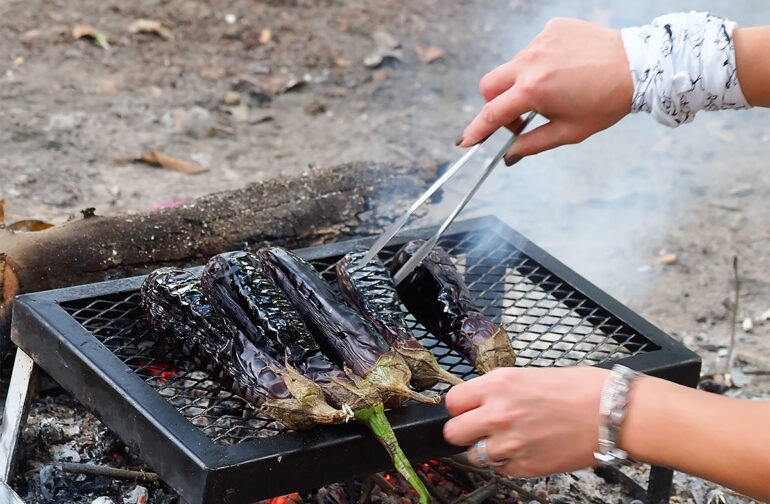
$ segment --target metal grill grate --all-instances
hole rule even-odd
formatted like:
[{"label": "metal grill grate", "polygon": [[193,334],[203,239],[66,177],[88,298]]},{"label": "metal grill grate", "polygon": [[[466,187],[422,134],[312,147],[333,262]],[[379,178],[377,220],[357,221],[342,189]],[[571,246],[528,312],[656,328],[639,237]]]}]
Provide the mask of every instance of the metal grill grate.
[{"label": "metal grill grate", "polygon": [[[446,236],[441,243],[451,254],[469,286],[473,297],[484,313],[496,322],[505,324],[517,353],[517,366],[561,366],[581,364],[594,364],[657,350],[659,347],[588,299],[511,244],[501,240],[490,241],[488,232],[469,232]],[[197,371],[189,360],[160,341],[147,327],[142,317],[139,292],[132,292],[66,302],[61,305],[67,312],[213,441],[222,445],[230,445],[278,434],[286,430],[280,423],[261,417],[241,399],[220,387],[203,372]],[[410,323],[421,342],[434,353],[445,368],[464,379],[475,376],[475,370],[456,353],[430,335],[410,317]],[[334,284],[334,267],[339,255],[311,261]],[[389,263],[398,246],[382,251],[381,258]]]}]

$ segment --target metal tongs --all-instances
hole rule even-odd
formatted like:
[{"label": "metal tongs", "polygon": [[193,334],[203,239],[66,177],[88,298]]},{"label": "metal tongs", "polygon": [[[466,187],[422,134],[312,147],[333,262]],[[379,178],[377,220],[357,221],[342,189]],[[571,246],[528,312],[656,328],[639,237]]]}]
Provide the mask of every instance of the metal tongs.
[{"label": "metal tongs", "polygon": [[[524,119],[518,133],[514,134],[510,138],[486,167],[477,180],[475,184],[434,233],[393,276],[394,283],[397,285],[418,266],[436,244],[441,236],[474,195],[517,138],[534,118],[537,112],[531,111]],[[421,195],[400,218],[391,225],[374,243],[360,262],[361,266],[368,264],[387,243],[400,231],[414,211],[418,208],[460,169],[480,148],[481,142],[472,147]]]}]

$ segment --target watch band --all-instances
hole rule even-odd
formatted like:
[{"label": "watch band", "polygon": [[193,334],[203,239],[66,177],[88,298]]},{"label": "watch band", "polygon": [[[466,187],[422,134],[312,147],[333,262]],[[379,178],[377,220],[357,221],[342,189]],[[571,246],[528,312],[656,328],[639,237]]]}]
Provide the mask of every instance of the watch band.
[{"label": "watch band", "polygon": [[635,378],[641,376],[641,374],[625,366],[615,364],[612,369],[609,376],[603,385],[600,402],[600,410],[601,422],[599,428],[599,450],[593,454],[596,460],[603,465],[628,464],[627,452],[617,446],[620,429],[625,418],[631,385]]}]

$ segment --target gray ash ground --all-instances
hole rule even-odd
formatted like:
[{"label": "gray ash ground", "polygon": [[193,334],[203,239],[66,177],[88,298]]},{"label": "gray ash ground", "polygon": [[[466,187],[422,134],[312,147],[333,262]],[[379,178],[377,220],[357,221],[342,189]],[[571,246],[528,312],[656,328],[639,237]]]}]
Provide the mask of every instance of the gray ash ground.
[{"label": "gray ash ground", "polygon": [[[770,24],[770,7],[749,0],[692,2],[655,0],[619,6],[608,0],[559,1],[491,0],[444,2],[433,0],[288,2],[235,0],[144,2],[13,0],[0,4],[0,199],[5,201],[6,222],[37,218],[59,224],[89,206],[103,215],[131,212],[306,169],[309,164],[327,165],[350,160],[408,161],[423,158],[459,156],[450,143],[483,103],[475,88],[479,77],[523,47],[552,16],[574,16],[617,27],[642,24],[661,13],[696,8],[731,17],[742,25]],[[513,170],[498,169],[463,215],[495,214],[702,356],[706,375],[724,371],[731,330],[737,330],[735,386],[725,393],[748,398],[770,398],[770,224],[766,209],[770,188],[766,165],[770,150],[769,111],[701,113],[693,124],[669,131],[645,116],[632,117],[584,142],[525,160]],[[103,427],[60,391],[47,391],[32,405],[33,422],[25,432],[26,457],[18,487],[35,502],[62,502],[44,497],[39,471],[71,446],[82,460],[124,466],[140,464],[128,454],[112,461],[103,441],[112,439]],[[61,474],[52,472],[56,491],[86,490],[70,502],[89,502],[91,496],[109,496],[118,504],[135,485]],[[151,149],[200,163],[209,170],[194,176],[147,167],[130,161]],[[589,474],[580,473],[584,501],[629,502],[629,496]],[[677,473],[674,502],[704,503],[715,485]],[[421,224],[437,223],[466,187],[467,175],[445,191],[443,202],[431,207]],[[74,26],[87,23],[109,35],[109,51],[71,35]],[[140,17],[158,20],[172,32],[169,40],[152,33],[131,34],[126,28]],[[740,294],[736,327],[733,323],[733,255],[739,256]],[[302,498],[330,503],[343,498],[341,485]],[[175,502],[165,486],[148,486],[156,502]],[[504,138],[496,134],[480,156],[488,159]],[[433,45],[444,53],[429,64],[419,59]],[[572,476],[548,479],[558,495]],[[391,50],[378,66],[369,68],[363,62]],[[728,494],[728,502],[748,502]],[[4,398],[7,375],[0,386]]]}]

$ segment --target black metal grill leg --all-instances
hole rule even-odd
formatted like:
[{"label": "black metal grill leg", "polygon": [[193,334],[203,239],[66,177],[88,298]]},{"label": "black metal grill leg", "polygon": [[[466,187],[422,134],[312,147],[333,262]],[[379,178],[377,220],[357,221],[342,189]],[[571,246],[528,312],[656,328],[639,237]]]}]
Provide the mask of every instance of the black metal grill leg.
[{"label": "black metal grill leg", "polygon": [[649,504],[668,504],[671,492],[673,474],[673,470],[667,468],[656,466],[652,466],[650,472],[647,491]]}]

